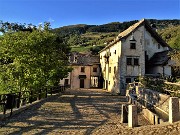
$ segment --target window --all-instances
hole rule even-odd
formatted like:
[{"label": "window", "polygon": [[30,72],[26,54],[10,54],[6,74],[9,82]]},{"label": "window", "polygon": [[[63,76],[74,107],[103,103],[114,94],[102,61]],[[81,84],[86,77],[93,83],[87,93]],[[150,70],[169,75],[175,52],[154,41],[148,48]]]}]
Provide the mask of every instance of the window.
[{"label": "window", "polygon": [[81,67],[81,72],[85,72],[85,67]]},{"label": "window", "polygon": [[127,58],[127,65],[132,65],[132,58]]},{"label": "window", "polygon": [[69,79],[65,79],[64,84],[66,87],[69,83]]},{"label": "window", "polygon": [[130,49],[136,49],[136,43],[130,43]]},{"label": "window", "polygon": [[97,68],[95,67],[93,67],[93,72],[97,72]]},{"label": "window", "polygon": [[135,57],[129,57],[131,58],[127,58],[127,65],[138,66],[139,66],[139,58]]},{"label": "window", "polygon": [[126,78],[126,83],[131,83],[131,78]]},{"label": "window", "polygon": [[114,75],[116,72],[116,66],[114,66]]},{"label": "window", "polygon": [[74,62],[77,62],[77,57],[75,55],[74,60]]},{"label": "window", "polygon": [[111,56],[111,53],[108,55]]},{"label": "window", "polygon": [[109,67],[109,73],[111,73],[111,67]]},{"label": "window", "polygon": [[116,49],[114,53],[115,55],[116,53]]},{"label": "window", "polygon": [[134,65],[139,65],[139,59],[138,58],[134,58]]},{"label": "window", "polygon": [[160,49],[160,44],[158,44],[158,49]]}]

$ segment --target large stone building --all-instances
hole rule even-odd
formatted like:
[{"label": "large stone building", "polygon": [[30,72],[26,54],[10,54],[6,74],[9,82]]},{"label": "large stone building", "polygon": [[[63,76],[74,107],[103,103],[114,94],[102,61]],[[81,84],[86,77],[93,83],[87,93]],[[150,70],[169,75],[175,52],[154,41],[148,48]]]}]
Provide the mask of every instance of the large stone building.
[{"label": "large stone building", "polygon": [[70,64],[73,69],[71,73],[69,73],[68,77],[63,79],[64,80],[60,80],[60,84],[63,85],[69,85],[71,89],[88,88],[100,88],[102,83],[101,82],[101,74],[100,65],[99,56],[95,56],[90,54],[85,54],[74,52],[70,54],[69,59]]},{"label": "large stone building", "polygon": [[171,71],[170,60],[167,54],[170,48],[149,24],[146,20],[143,19],[122,32],[115,38],[113,42],[112,42],[100,51],[100,62],[102,71],[102,75],[104,80],[104,89],[116,93],[124,94],[125,92],[126,84],[132,82],[140,76],[143,76],[147,74],[161,74],[165,76],[171,75]]}]

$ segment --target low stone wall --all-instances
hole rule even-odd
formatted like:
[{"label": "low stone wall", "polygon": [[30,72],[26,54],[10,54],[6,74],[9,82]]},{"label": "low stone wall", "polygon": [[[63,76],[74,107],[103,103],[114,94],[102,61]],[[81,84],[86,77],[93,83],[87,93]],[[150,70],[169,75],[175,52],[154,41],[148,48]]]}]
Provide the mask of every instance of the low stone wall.
[{"label": "low stone wall", "polygon": [[154,106],[154,108],[158,108],[157,109],[162,111],[167,114],[168,114],[169,110],[169,101],[170,95],[163,94],[149,89],[146,89],[136,86],[136,92],[139,99],[140,100],[141,100],[145,103],[145,107],[152,106]]},{"label": "low stone wall", "polygon": [[[129,99],[130,103],[139,105],[140,108],[145,117],[153,124],[159,124],[163,122],[169,121],[171,115],[173,118],[172,114],[169,113],[172,109],[174,113],[174,108],[177,112],[178,109],[180,113],[180,108],[175,105],[172,106],[175,107],[175,108],[170,107],[170,100],[171,99],[170,95],[163,94],[159,92],[152,90],[143,88],[136,85],[135,87],[130,87],[132,88],[127,91],[127,95],[129,95]],[[179,103],[180,103],[180,99],[179,98]],[[170,110],[169,111],[169,106],[170,108]],[[178,102],[176,103],[177,105],[178,103]],[[178,98],[177,99],[178,101]]]},{"label": "low stone wall", "polygon": [[159,116],[147,109],[143,109],[142,112],[144,116],[150,123],[155,125],[156,124],[161,124],[165,121],[163,120],[159,117]]}]

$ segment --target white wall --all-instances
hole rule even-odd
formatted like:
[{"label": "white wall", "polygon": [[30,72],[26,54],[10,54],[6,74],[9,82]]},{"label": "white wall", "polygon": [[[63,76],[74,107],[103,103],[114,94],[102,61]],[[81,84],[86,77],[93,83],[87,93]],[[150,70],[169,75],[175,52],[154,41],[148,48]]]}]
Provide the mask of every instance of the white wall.
[{"label": "white wall", "polygon": [[64,85],[65,81],[65,79],[68,79],[69,81],[68,80],[68,85],[70,85],[70,80],[71,73],[69,71],[68,76],[69,77],[64,78],[61,80],[60,81],[60,85]]},{"label": "white wall", "polygon": [[[105,80],[104,85],[109,85],[107,90],[112,92],[115,93],[119,93],[120,78],[119,69],[120,69],[119,65],[119,61],[121,53],[121,43],[120,41],[116,43],[100,53],[100,61],[101,65],[102,73],[104,80]],[[105,58],[104,56],[108,53],[109,55],[109,62],[107,63],[105,63]],[[110,66],[111,68],[111,72],[109,72]],[[116,67],[116,71],[114,71],[114,67]],[[106,84],[106,80],[108,83]]]},{"label": "white wall", "polygon": [[[122,48],[121,65],[121,83],[124,84],[125,84],[126,78],[132,78],[136,77],[140,75],[140,76],[145,74],[145,63],[144,46],[144,26],[140,26],[142,27],[138,27],[133,33],[134,37],[136,41],[136,49],[130,49],[130,39],[132,35],[132,33],[124,40],[123,40],[122,44]],[[127,65],[127,57],[138,58],[139,58],[139,66],[131,66]]]},{"label": "white wall", "polygon": [[[90,72],[91,68],[90,67],[92,66],[73,66],[73,71],[71,73],[71,89],[79,89],[80,87],[80,82],[79,75],[86,75],[86,79],[84,79],[84,88],[90,88],[90,76],[91,70]],[[81,72],[81,67],[85,67],[85,72]]]},{"label": "white wall", "polygon": [[146,50],[149,57],[150,58],[155,54],[153,53],[159,52],[161,52],[167,50],[169,49],[166,47],[161,46],[163,45],[159,45],[160,48],[158,48],[158,44],[160,44],[156,41],[157,40],[153,38],[149,32],[145,29],[145,52]]}]

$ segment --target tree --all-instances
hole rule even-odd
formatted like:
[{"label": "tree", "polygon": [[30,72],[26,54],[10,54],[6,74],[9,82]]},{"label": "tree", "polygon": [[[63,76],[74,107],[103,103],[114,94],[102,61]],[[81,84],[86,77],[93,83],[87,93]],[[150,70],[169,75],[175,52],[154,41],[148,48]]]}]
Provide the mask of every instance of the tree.
[{"label": "tree", "polygon": [[68,72],[72,70],[68,66],[68,60],[67,55],[70,50],[69,46],[65,45],[60,38],[56,35],[48,31],[49,24],[45,25],[46,31],[41,28],[36,30],[28,31],[8,32],[3,34],[0,38],[0,86],[2,90],[9,91],[19,91],[33,89],[39,89],[43,87],[53,86],[58,84],[59,80],[67,76]]}]

